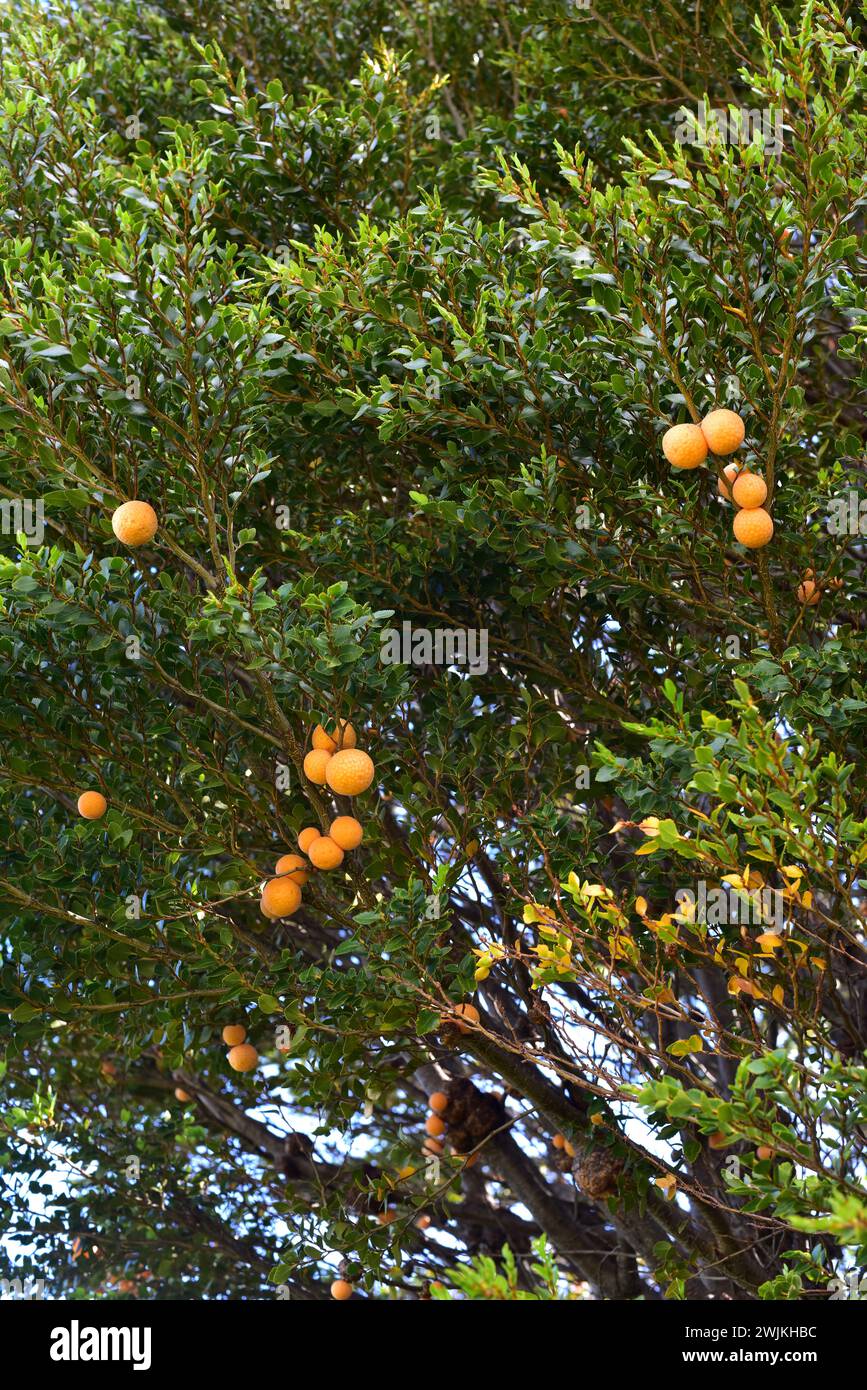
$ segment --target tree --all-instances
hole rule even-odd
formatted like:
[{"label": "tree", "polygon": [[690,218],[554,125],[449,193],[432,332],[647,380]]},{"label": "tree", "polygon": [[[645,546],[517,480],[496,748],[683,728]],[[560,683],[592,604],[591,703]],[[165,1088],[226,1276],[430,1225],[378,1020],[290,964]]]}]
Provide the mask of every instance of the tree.
[{"label": "tree", "polygon": [[[43,1278],[56,1297],[323,1299],[338,1276],[367,1298],[824,1298],[867,1255],[863,1190],[867,1019],[864,926],[864,502],[864,49],[856,18],[832,3],[685,6],[456,4],[131,4],[86,0],[3,11],[0,164],[4,229],[0,372],[3,933],[4,1171],[10,1273]],[[728,456],[687,472],[668,467],[662,432],[729,408],[747,427],[737,461],[765,479],[776,534],[754,552],[738,544],[718,481]],[[259,890],[305,826],[326,832],[336,813],[359,818],[365,838],[334,870],[311,871],[293,915],[263,918]],[[304,775],[313,727],[348,720],[376,766],[372,788],[351,800]],[[111,532],[115,509],[133,498],[157,512],[154,540],[130,549]],[[241,1024],[260,1055],[255,1071],[231,1071],[220,1031]],[[442,1092],[443,1135],[424,1142],[429,1093]],[[106,814],[88,821],[75,808],[85,790],[105,796]]]}]

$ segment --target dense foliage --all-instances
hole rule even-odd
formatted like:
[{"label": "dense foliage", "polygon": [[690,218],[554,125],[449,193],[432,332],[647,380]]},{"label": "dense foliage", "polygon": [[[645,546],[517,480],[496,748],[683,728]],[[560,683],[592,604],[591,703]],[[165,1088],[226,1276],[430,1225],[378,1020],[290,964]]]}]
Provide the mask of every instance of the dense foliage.
[{"label": "dense foliage", "polygon": [[[0,11],[0,500],[6,506],[0,556],[3,1166],[7,1275],[40,1277],[55,1298],[326,1298],[336,1271],[372,1298],[785,1298],[828,1295],[833,1278],[867,1259],[867,1062],[864,532],[865,18],[833,3],[639,3],[302,0],[152,3],[16,3]],[[776,536],[764,550],[738,546],[713,468],[672,471],[659,448],[664,428],[730,406],[746,421],[745,459],[768,482]],[[263,918],[259,890],[304,825],[327,826],[337,810],[360,818],[365,838],[337,870],[312,874],[293,918]],[[312,728],[349,718],[377,767],[373,787],[350,803],[304,777]],[[468,633],[488,644],[474,670],[421,648],[412,662],[383,660],[389,631]],[[766,112],[783,139],[709,138],[682,121],[709,106]],[[151,502],[160,519],[154,543],[132,551],[112,535],[111,514],[128,497]],[[242,1021],[261,1058],[254,1072],[229,1070],[220,1030]],[[426,1097],[448,1094],[446,1153],[423,1156]],[[108,799],[102,820],[79,818],[75,801],[88,788]],[[808,569],[819,587],[815,607],[796,593]],[[480,1024],[458,1023],[456,1003],[474,1003]],[[27,524],[42,501],[44,537]]]}]

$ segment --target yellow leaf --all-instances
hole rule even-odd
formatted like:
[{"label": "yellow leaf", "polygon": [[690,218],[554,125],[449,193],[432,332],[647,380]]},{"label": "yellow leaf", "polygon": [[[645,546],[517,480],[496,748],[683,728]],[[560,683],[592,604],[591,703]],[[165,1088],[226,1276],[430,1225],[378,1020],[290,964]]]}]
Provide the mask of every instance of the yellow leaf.
[{"label": "yellow leaf", "polygon": [[647,901],[644,897],[640,896],[635,899],[635,909],[639,916],[643,916],[647,913],[648,907]]},{"label": "yellow leaf", "polygon": [[761,992],[752,981],[735,976],[729,978],[728,987],[728,993],[733,994],[744,993],[756,998],[762,998]]},{"label": "yellow leaf", "polygon": [[800,900],[803,907],[807,909],[811,909],[813,902],[813,897],[812,892],[808,890],[809,891],[804,892]]},{"label": "yellow leaf", "polygon": [[639,823],[639,827],[648,837],[653,837],[658,835],[659,817],[651,816],[646,818]]},{"label": "yellow leaf", "polygon": [[679,901],[677,911],[673,914],[673,918],[684,923],[694,921],[697,911],[697,904],[686,897],[682,897]]},{"label": "yellow leaf", "polygon": [[764,932],[756,938],[756,942],[763,951],[772,953],[777,949],[781,948],[784,943],[784,939],[780,933],[774,932]]},{"label": "yellow leaf", "polygon": [[774,987],[772,994],[772,999],[777,1005],[782,1006],[784,1001],[784,992],[782,986],[778,985]]},{"label": "yellow leaf", "polygon": [[543,922],[550,923],[556,920],[555,914],[551,910],[536,903],[530,903],[524,905],[523,914],[523,920],[525,924],[531,924],[537,922]]}]

